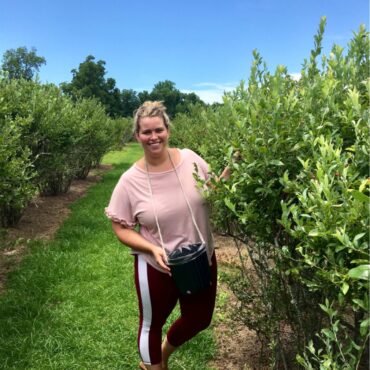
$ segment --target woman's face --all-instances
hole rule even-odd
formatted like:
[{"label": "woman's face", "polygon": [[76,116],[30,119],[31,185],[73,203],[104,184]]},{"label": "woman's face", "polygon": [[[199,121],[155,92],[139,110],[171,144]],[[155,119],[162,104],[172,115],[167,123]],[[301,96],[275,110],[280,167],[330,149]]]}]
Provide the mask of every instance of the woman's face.
[{"label": "woman's face", "polygon": [[145,152],[150,155],[156,155],[161,154],[163,150],[167,147],[169,135],[169,130],[165,127],[164,121],[162,117],[145,117],[140,119],[140,128],[136,135],[137,140],[141,143]]}]

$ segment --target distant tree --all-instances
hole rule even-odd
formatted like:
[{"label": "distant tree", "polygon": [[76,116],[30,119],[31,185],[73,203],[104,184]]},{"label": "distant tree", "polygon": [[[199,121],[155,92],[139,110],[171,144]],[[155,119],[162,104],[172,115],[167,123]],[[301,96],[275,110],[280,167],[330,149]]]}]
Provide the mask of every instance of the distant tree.
[{"label": "distant tree", "polygon": [[205,104],[204,103],[200,98],[199,96],[194,93],[185,93],[187,94],[183,94],[184,98],[184,102],[188,103],[189,104],[194,104],[201,103]]},{"label": "distant tree", "polygon": [[140,106],[141,102],[141,101],[138,95],[134,90],[130,89],[122,89],[121,93],[122,115],[126,117],[131,117],[133,116],[133,112]]},{"label": "distant tree", "polygon": [[102,60],[96,62],[94,56],[90,55],[86,57],[84,62],[80,63],[78,70],[74,69],[71,71],[73,76],[71,83],[62,83],[61,87],[64,92],[76,99],[80,97],[89,98],[96,98],[104,105],[108,114],[112,116],[117,116],[122,115],[120,90],[115,86],[116,82],[113,78],[104,79],[106,73],[105,66],[106,62]]},{"label": "distant tree", "polygon": [[138,97],[140,101],[140,104],[144,103],[145,101],[152,100],[151,95],[147,90],[145,90],[143,91],[138,93]]},{"label": "distant tree", "polygon": [[115,86],[116,82],[113,78],[108,78],[107,81],[107,89],[106,102],[104,103],[108,109],[108,112],[110,116],[115,117],[122,116],[123,114],[122,108],[121,93],[119,89]]},{"label": "distant tree", "polygon": [[164,101],[164,103],[167,108],[167,112],[170,117],[174,117],[176,113],[176,109],[177,105],[181,103],[182,99],[182,93],[175,87],[175,83],[167,80],[156,83],[150,95],[152,100],[159,100]]},{"label": "distant tree", "polygon": [[189,113],[189,107],[192,105],[199,104],[205,106],[206,104],[194,93],[183,93],[177,89],[174,82],[167,80],[161,81],[155,84],[154,87],[150,93],[145,90],[138,93],[140,104],[148,100],[156,100],[163,101],[167,108],[167,112],[171,118],[174,118],[176,114],[181,113]]},{"label": "distant tree", "polygon": [[176,106],[176,114],[179,113],[189,113],[189,109],[191,105],[199,105],[206,106],[206,105],[199,97],[199,96],[194,93],[181,93],[181,99],[180,103]]},{"label": "distant tree", "polygon": [[36,72],[38,72],[41,65],[46,64],[45,58],[37,55],[36,52],[38,51],[33,46],[29,52],[27,47],[19,47],[16,49],[10,49],[6,51],[3,55],[2,64],[2,70],[7,72],[10,79],[21,79],[32,80]]},{"label": "distant tree", "polygon": [[209,105],[212,109],[217,109],[222,106],[223,106],[223,103],[215,102],[213,102],[213,103]]}]

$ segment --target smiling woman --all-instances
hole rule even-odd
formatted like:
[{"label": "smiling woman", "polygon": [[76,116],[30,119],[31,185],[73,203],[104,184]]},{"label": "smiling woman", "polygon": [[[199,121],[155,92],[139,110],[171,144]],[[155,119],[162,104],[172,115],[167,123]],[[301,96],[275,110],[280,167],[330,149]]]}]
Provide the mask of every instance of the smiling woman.
[{"label": "smiling woman", "polygon": [[169,135],[169,118],[164,107],[161,102],[155,102],[147,101],[134,114],[135,134],[136,138],[143,148],[145,155],[138,163],[139,167],[145,170],[145,160],[149,165],[153,165],[155,171],[161,171],[166,169],[162,167],[169,167],[167,150]]},{"label": "smiling woman", "polygon": [[167,161],[167,154],[164,150],[167,146],[169,135],[169,130],[165,125],[163,119],[159,117],[145,117],[141,119],[140,127],[136,135],[137,140],[141,143],[146,154],[147,160],[153,160],[152,156],[155,156],[156,162],[163,162]]},{"label": "smiling woman", "polygon": [[[169,121],[165,106],[160,102],[147,101],[137,110],[134,116],[136,138],[143,148],[144,156],[122,175],[113,192],[106,214],[112,221],[113,230],[120,241],[130,247],[135,258],[135,279],[140,315],[138,338],[138,347],[142,361],[139,366],[143,369],[167,370],[169,357],[175,349],[209,326],[212,318],[215,303],[217,280],[217,265],[210,228],[207,206],[198,187],[193,174],[195,164],[200,178],[208,180],[208,164],[194,152],[188,149],[169,148],[168,143],[170,135]],[[210,265],[211,282],[198,293],[188,294],[181,293],[176,285],[167,262],[167,255],[183,245],[195,244],[201,242],[205,244],[205,266]],[[181,316],[171,325],[162,343],[162,328],[175,306],[179,300]],[[185,279],[198,275],[196,271],[191,270]]]}]

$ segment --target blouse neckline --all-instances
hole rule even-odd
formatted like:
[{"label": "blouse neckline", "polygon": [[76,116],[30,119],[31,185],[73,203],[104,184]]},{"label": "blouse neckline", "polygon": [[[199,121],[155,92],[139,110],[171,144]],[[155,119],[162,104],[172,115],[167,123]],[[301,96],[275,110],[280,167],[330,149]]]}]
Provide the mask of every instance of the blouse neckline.
[{"label": "blouse neckline", "polygon": [[[164,171],[154,171],[156,172],[149,171],[150,175],[157,175],[164,174],[172,172],[174,172],[175,169],[172,167],[171,169]],[[177,169],[182,165],[183,161],[183,152],[181,149],[175,148],[177,149],[180,155],[180,160],[178,164],[174,167]],[[143,169],[138,166],[136,162],[133,167],[142,173],[146,173],[146,170]]]}]

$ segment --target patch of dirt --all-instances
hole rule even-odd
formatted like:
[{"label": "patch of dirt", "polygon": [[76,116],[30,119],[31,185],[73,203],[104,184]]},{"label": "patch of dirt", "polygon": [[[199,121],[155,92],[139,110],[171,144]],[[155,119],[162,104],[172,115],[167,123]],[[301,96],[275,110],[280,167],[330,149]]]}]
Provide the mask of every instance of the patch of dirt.
[{"label": "patch of dirt", "polygon": [[0,240],[3,244],[0,248],[0,295],[4,289],[7,274],[18,265],[27,249],[27,245],[30,240],[51,240],[60,226],[70,213],[69,205],[84,195],[89,187],[99,181],[103,173],[113,167],[109,165],[100,165],[99,167],[91,171],[85,180],[74,180],[68,193],[55,196],[39,196],[33,199],[29,205],[25,210],[20,221],[16,227],[7,228],[6,233]]},{"label": "patch of dirt", "polygon": [[[18,225],[13,228],[8,228],[6,234],[1,240],[3,244],[0,248],[0,294],[5,291],[6,275],[17,266],[27,251],[27,245],[30,240],[51,240],[60,226],[70,213],[69,205],[86,194],[87,189],[101,179],[101,174],[112,167],[101,165],[98,169],[91,171],[86,179],[74,181],[68,193],[56,196],[40,197],[35,198],[26,209]],[[242,324],[233,320],[233,313],[237,304],[237,300],[224,282],[219,283],[219,292],[226,300],[216,308],[215,330],[218,349],[218,353],[209,365],[220,370],[265,370],[269,367],[261,365],[261,346],[255,332],[249,330]],[[214,235],[217,256],[220,270],[234,268],[240,264],[241,258],[232,238]],[[247,255],[243,254],[244,263],[249,263]]]},{"label": "patch of dirt", "polygon": [[[218,352],[216,356],[209,365],[220,370],[268,370],[267,358],[262,355],[262,347],[255,332],[250,330],[244,325],[234,319],[233,315],[237,308],[238,302],[232,291],[228,287],[226,283],[221,281],[219,284],[219,294],[223,294],[227,299],[221,298],[222,302],[216,307],[216,324],[214,328],[218,348]],[[227,269],[234,269],[241,265],[241,260],[248,268],[251,264],[244,247],[243,252],[240,252],[231,238],[218,235],[214,235],[215,244],[219,270]]]}]

